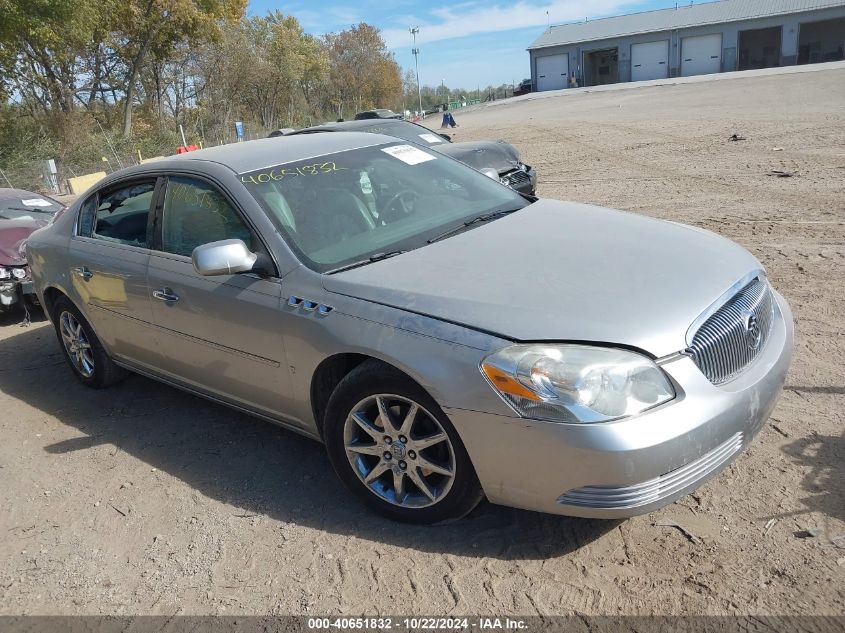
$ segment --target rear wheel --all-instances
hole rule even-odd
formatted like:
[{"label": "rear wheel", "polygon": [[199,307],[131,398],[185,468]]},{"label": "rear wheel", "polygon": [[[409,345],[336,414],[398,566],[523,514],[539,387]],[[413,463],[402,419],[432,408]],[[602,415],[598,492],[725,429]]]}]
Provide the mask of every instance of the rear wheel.
[{"label": "rear wheel", "polygon": [[56,302],[53,309],[53,320],[58,338],[65,356],[76,377],[85,385],[94,388],[106,388],[125,377],[126,372],[115,364],[108,355],[90,325],[73,303],[65,297],[61,297]]},{"label": "rear wheel", "polygon": [[329,402],[324,429],[324,435],[331,462],[343,482],[368,506],[388,518],[411,523],[432,524],[461,518],[475,507],[483,496],[477,477],[461,440],[451,423],[436,403],[424,390],[402,373],[378,361],[367,361],[354,370],[338,385]]}]

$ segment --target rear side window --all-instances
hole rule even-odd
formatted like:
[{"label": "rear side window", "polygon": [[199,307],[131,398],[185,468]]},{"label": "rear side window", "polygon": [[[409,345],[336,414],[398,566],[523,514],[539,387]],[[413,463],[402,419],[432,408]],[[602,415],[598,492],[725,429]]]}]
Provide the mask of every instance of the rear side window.
[{"label": "rear side window", "polygon": [[120,188],[100,196],[95,218],[93,237],[104,240],[139,247],[147,247],[147,222],[155,188],[155,182],[145,182]]},{"label": "rear side window", "polygon": [[240,239],[253,251],[263,251],[260,241],[255,237],[238,213],[232,207],[222,193],[211,185],[197,179],[186,177],[169,177],[164,204],[162,220],[162,251],[188,257],[192,255],[194,249],[201,245],[227,239]]}]

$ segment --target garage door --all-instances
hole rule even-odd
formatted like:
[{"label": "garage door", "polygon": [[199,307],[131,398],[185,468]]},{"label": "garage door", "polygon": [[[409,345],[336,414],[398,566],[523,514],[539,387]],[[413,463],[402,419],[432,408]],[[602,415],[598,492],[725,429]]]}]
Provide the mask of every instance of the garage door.
[{"label": "garage door", "polygon": [[569,58],[568,54],[561,54],[558,55],[545,56],[536,58],[537,74],[537,90],[542,91],[562,89],[566,87],[569,70]]},{"label": "garage door", "polygon": [[631,76],[631,81],[639,81],[668,78],[669,40],[662,40],[653,42],[632,45],[631,52],[632,67]]},{"label": "garage door", "polygon": [[681,76],[688,76],[717,73],[721,72],[721,60],[722,38],[721,34],[710,35],[682,38],[682,53]]}]

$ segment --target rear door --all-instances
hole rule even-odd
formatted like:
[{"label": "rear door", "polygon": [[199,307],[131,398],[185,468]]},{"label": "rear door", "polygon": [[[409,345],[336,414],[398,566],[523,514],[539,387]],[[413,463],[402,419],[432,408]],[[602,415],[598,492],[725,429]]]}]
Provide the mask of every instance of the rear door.
[{"label": "rear door", "polygon": [[268,252],[259,236],[232,200],[211,182],[196,176],[175,175],[168,178],[157,214],[156,242],[151,254],[148,277],[154,322],[158,328],[164,359],[159,369],[168,376],[199,390],[271,416],[289,409],[290,388],[283,345],[284,316],[281,310],[281,280],[274,277],[262,278],[252,273],[202,277],[193,267],[191,254],[197,246],[220,240],[237,238],[243,240],[253,252]]},{"label": "rear door", "polygon": [[96,192],[83,203],[76,230],[69,247],[70,278],[78,301],[99,337],[114,357],[147,366],[155,365],[158,356],[154,343],[151,306],[146,276],[150,253],[149,246],[152,234],[151,209],[162,182],[154,177],[127,181]]}]

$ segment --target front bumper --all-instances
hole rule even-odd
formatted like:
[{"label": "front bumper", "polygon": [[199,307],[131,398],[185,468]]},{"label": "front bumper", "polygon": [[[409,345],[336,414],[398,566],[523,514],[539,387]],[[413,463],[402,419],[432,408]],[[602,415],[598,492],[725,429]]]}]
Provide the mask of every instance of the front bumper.
[{"label": "front bumper", "polygon": [[563,424],[456,409],[445,410],[461,436],[490,502],[549,513],[598,518],[617,518],[645,514],[691,492],[726,467],[753,439],[770,415],[783,386],[791,358],[793,341],[792,314],[786,301],[775,292],[777,300],[775,320],[767,347],[739,378],[718,387],[708,381],[688,356],[681,356],[661,366],[676,384],[677,399],[631,419],[599,424]]},{"label": "front bumper", "polygon": [[0,281],[0,311],[6,311],[11,309],[17,304],[21,302],[24,297],[30,297],[35,298],[35,294],[34,285],[32,279],[27,277],[22,280],[6,280]]}]

